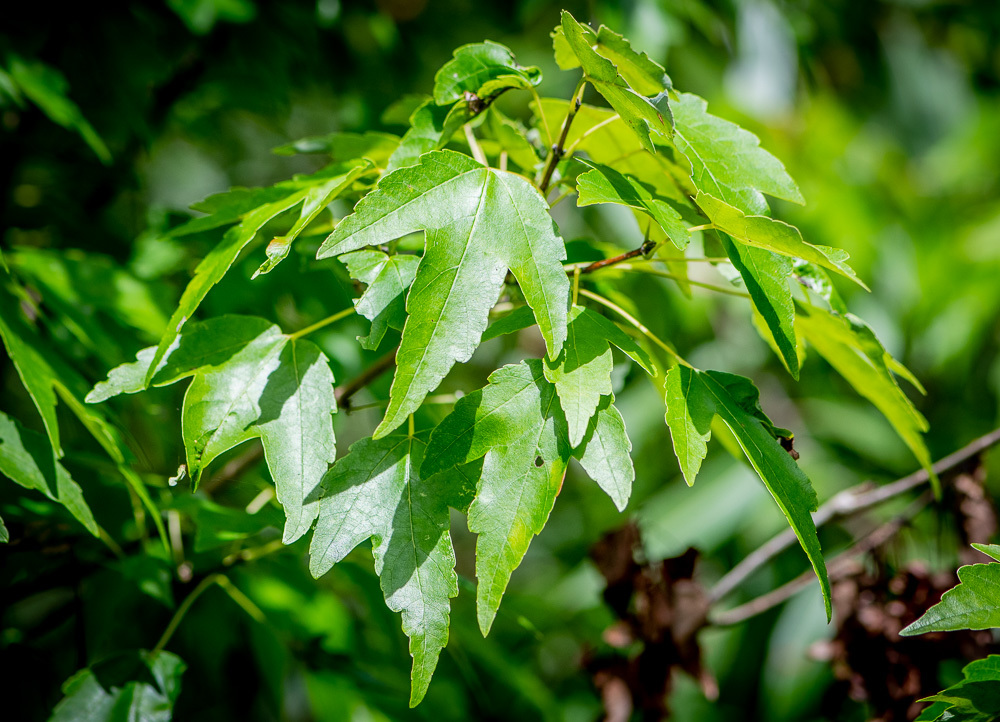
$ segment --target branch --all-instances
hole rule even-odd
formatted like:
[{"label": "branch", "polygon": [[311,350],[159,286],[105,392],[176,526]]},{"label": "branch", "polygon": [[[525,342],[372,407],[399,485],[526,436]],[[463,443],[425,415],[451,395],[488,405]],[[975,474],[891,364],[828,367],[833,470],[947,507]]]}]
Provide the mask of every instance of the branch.
[{"label": "branch", "polygon": [[350,398],[359,391],[377,379],[390,368],[394,365],[398,347],[379,359],[353,379],[335,390],[335,397],[339,407],[348,412],[350,411]]},{"label": "branch", "polygon": [[539,189],[544,196],[557,164],[564,154],[564,148],[570,127],[582,104],[582,95],[586,80],[582,78],[578,84],[571,101],[571,107],[564,120],[559,139],[552,149],[541,180],[539,184]]},{"label": "branch", "polygon": [[[870,508],[929,482],[929,475],[926,470],[922,469],[878,488],[870,481],[840,492],[819,508],[813,515],[816,528],[836,518],[848,516]],[[710,602],[715,603],[741,585],[750,575],[797,541],[792,528],[787,528],[754,551],[719,580],[709,594]],[[963,448],[940,460],[931,467],[937,475],[941,475],[958,467],[1000,442],[1000,427],[978,438]]]},{"label": "branch", "polygon": [[648,255],[657,246],[656,241],[646,240],[640,247],[610,258],[603,259],[587,264],[567,264],[564,267],[568,273],[574,273],[578,268],[580,274],[587,274],[605,268],[629,261],[635,258]]},{"label": "branch", "polygon": [[[879,547],[887,542],[914,516],[932,499],[932,493],[927,490],[905,510],[901,515],[878,527],[862,538],[850,548],[833,559],[828,565],[828,572],[831,582],[849,576],[853,570],[852,559]],[[810,570],[781,586],[742,605],[726,611],[710,615],[709,623],[715,626],[731,626],[741,623],[782,603],[815,581],[815,574]]]}]

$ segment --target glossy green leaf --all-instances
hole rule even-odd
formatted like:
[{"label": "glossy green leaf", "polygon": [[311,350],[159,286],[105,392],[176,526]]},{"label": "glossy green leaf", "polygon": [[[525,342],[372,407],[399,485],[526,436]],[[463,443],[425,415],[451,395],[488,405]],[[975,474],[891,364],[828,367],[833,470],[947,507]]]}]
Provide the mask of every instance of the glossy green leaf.
[{"label": "glossy green leaf", "polygon": [[624,420],[613,403],[614,396],[610,395],[603,398],[595,415],[591,418],[584,442],[574,450],[574,455],[587,473],[612,500],[619,511],[623,511],[628,503],[635,474],[630,454],[632,446],[626,431]]},{"label": "glossy green leaf", "polygon": [[1000,561],[1000,545],[973,543],[972,545],[975,549],[997,561]]},{"label": "glossy green leaf", "polygon": [[716,228],[726,233],[738,242],[782,255],[799,258],[836,272],[867,288],[846,262],[849,255],[843,250],[809,244],[804,241],[799,230],[793,226],[762,215],[746,215],[737,208],[700,191],[694,200]]},{"label": "glossy green leaf", "polygon": [[816,496],[808,479],[788,453],[775,438],[775,429],[759,409],[759,393],[750,380],[736,375],[713,371],[702,372],[685,366],[675,366],[667,375],[665,381],[667,411],[666,420],[671,432],[676,454],[687,482],[692,485],[706,453],[712,419],[717,415],[734,434],[747,458],[784,514],[812,565],[821,585],[828,618],[831,614],[830,585],[811,512],[817,509]]},{"label": "glossy green leaf", "polygon": [[625,176],[613,168],[595,164],[591,170],[577,177],[578,207],[598,203],[611,203],[626,206],[645,213],[656,222],[679,250],[683,251],[690,242],[690,234],[680,215],[672,205],[663,199],[655,197],[648,187],[631,177]]},{"label": "glossy green leaf", "polygon": [[900,632],[902,636],[967,629],[980,630],[1000,627],[1000,562],[962,566],[958,570],[959,584],[944,593],[940,602],[929,609],[918,619]]},{"label": "glossy green leaf", "polygon": [[[647,96],[655,95],[673,86],[663,67],[651,59],[644,53],[636,52],[623,36],[602,25],[596,33],[586,26],[581,24],[584,36],[596,52],[614,64],[618,72],[630,87],[640,94]],[[562,71],[580,67],[580,62],[566,38],[565,32],[562,26],[558,26],[552,34],[556,62]]]},{"label": "glossy green leaf", "polygon": [[458,595],[455,555],[449,532],[449,489],[419,474],[425,444],[411,437],[395,435],[378,440],[366,439],[353,444],[348,454],[337,462],[324,479],[320,514],[310,548],[310,570],[315,577],[321,576],[359,544],[372,537],[372,550],[387,606],[402,615],[403,631],[410,637],[410,653],[413,658],[410,706],[415,706],[423,699],[442,650],[449,640],[450,598]]},{"label": "glossy green leaf", "polygon": [[400,168],[414,165],[424,153],[443,148],[449,141],[461,123],[456,121],[450,106],[439,106],[429,99],[412,112],[410,119],[410,128],[403,136],[398,147],[389,159],[387,168],[390,172]]},{"label": "glossy green leaf", "polygon": [[902,366],[888,354],[871,329],[860,319],[852,315],[835,315],[805,304],[799,304],[796,327],[805,340],[861,395],[878,408],[910,449],[920,464],[931,474],[932,482],[936,487],[939,483],[932,469],[932,459],[921,434],[929,429],[927,422],[899,386],[894,375]]},{"label": "glossy green leaf", "polygon": [[517,332],[535,325],[534,313],[529,306],[520,306],[509,313],[492,322],[483,334],[481,341],[482,342],[504,335]]},{"label": "glossy green leaf", "polygon": [[671,102],[675,125],[674,145],[689,162],[692,181],[697,189],[749,214],[761,214],[766,212],[766,202],[761,193],[798,203],[805,203],[801,193],[779,160],[759,146],[760,141],[756,136],[735,124],[707,113],[707,101],[693,94],[681,93],[676,101]]},{"label": "glossy green leaf", "polygon": [[1000,655],[990,655],[984,659],[974,661],[963,668],[963,680],[936,694],[920,701],[924,702],[936,703],[925,710],[917,717],[917,721],[940,722],[994,722],[1000,718]]},{"label": "glossy green leaf", "polygon": [[752,246],[735,243],[725,234],[720,234],[722,244],[735,269],[739,272],[750,295],[753,306],[766,323],[783,362],[791,375],[798,380],[799,374],[799,361],[794,327],[795,311],[789,280],[792,273],[792,261],[787,257]]},{"label": "glossy green leaf", "polygon": [[0,412],[0,472],[22,487],[39,491],[50,499],[62,505],[94,536],[98,536],[98,527],[91,511],[84,499],[82,489],[71,477],[68,471],[53,457],[52,448],[45,436],[25,428],[14,419]]},{"label": "glossy green leaf", "polygon": [[332,415],[336,409],[332,375],[326,355],[310,341],[282,334],[279,329],[261,318],[225,316],[184,327],[175,349],[153,371],[150,367],[155,355],[152,349],[141,350],[137,361],[112,370],[107,381],[98,384],[87,398],[91,404],[121,393],[140,392],[150,377],[155,385],[166,385],[188,376],[195,376],[184,397],[182,424],[188,472],[196,486],[205,468],[219,455],[248,440],[259,437],[275,484],[277,498],[286,512],[283,540],[289,544],[309,530],[318,510],[320,480],[336,457]]},{"label": "glossy green leaf", "polygon": [[615,63],[600,54],[592,47],[593,31],[577,22],[565,9],[562,14],[561,27],[568,45],[578,60],[586,78],[620,116],[623,121],[636,135],[643,147],[651,153],[656,153],[650,137],[651,132],[670,138],[673,131],[673,121],[665,90],[650,99],[640,94],[620,75]]},{"label": "glossy green leaf", "polygon": [[7,65],[7,77],[13,81],[16,91],[26,97],[41,109],[50,120],[67,129],[77,133],[105,165],[110,164],[112,160],[111,154],[104,142],[84,116],[77,105],[68,98],[68,83],[59,71],[36,60],[27,61],[16,55],[9,55]]},{"label": "glossy green leaf", "polygon": [[[322,209],[321,203],[324,198],[326,202],[349,189],[357,178],[371,166],[367,159],[343,165],[332,166],[316,174],[300,177],[293,181],[260,192],[248,191],[215,205],[215,210],[228,224],[241,217],[240,223],[227,231],[222,240],[196,267],[193,278],[185,289],[178,306],[172,315],[165,333],[158,344],[150,369],[150,374],[158,365],[176,339],[184,324],[189,320],[212,287],[221,280],[245,247],[265,224],[282,213],[303,204],[317,213]],[[272,197],[281,194],[276,200],[269,200],[262,205],[252,205],[260,197]],[[152,382],[151,375],[146,380],[147,385]]]},{"label": "glossy green leaf", "polygon": [[522,169],[529,172],[533,171],[540,161],[536,149],[526,138],[524,129],[500,113],[494,105],[487,113],[485,127],[496,141],[503,152],[507,153],[509,159]]},{"label": "glossy green leaf", "polygon": [[272,151],[279,155],[308,154],[324,154],[330,156],[331,162],[342,163],[365,157],[378,167],[384,167],[400,143],[400,138],[392,134],[374,131],[368,131],[364,133],[352,133],[336,132],[321,136],[307,137],[276,148]]},{"label": "glossy green leaf", "polygon": [[141,650],[137,653],[118,654],[79,671],[63,684],[63,698],[55,707],[49,722],[170,722],[173,717],[173,707],[180,692],[181,677],[187,666],[180,658],[170,652],[162,651],[155,654]]},{"label": "glossy green leaf", "polygon": [[421,471],[424,477],[483,458],[483,464],[475,498],[468,511],[469,530],[479,535],[476,548],[477,608],[480,628],[484,635],[488,633],[513,570],[519,565],[534,535],[539,533],[547,520],[562,482],[570,452],[562,420],[554,387],[544,380],[543,362],[529,359],[517,365],[506,366],[491,374],[488,386],[459,400],[453,411],[432,433]]},{"label": "glossy green leaf", "polygon": [[442,66],[435,76],[434,99],[436,104],[443,105],[465,100],[465,93],[471,93],[484,100],[509,88],[525,88],[538,85],[542,78],[541,71],[536,67],[523,67],[517,64],[513,54],[506,46],[490,41],[461,46],[454,51],[452,60]]},{"label": "glossy green leaf", "polygon": [[418,231],[426,231],[425,251],[406,302],[408,316],[396,360],[397,368],[390,393],[390,404],[374,438],[381,438],[403,423],[456,362],[469,360],[486,328],[489,312],[499,295],[509,268],[535,315],[550,356],[557,356],[565,339],[569,283],[560,261],[567,256],[541,194],[521,176],[487,168],[460,154],[442,150],[422,156],[419,165],[399,170],[383,178],[375,190],[365,197],[322,245],[317,256],[323,258],[374,245]]},{"label": "glossy green leaf", "polygon": [[415,255],[399,254],[390,255],[371,249],[363,249],[342,255],[341,259],[346,265],[351,277],[367,284],[367,288],[360,298],[355,301],[355,308],[358,313],[372,322],[369,336],[357,338],[364,349],[373,350],[379,346],[388,328],[402,330],[405,320],[405,296],[414,279],[420,259]]}]

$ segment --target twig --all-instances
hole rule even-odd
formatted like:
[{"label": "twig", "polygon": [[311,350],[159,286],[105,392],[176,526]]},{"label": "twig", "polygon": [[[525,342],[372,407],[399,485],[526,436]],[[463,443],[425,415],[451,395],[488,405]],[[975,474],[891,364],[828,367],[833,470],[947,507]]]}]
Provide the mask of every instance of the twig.
[{"label": "twig", "polygon": [[374,381],[394,365],[398,347],[379,359],[352,380],[336,389],[335,396],[338,406],[346,411],[350,411],[350,398],[359,391]]},{"label": "twig", "polygon": [[[870,508],[928,482],[930,477],[926,470],[922,469],[885,485],[876,488],[870,481],[840,492],[819,508],[813,515],[814,522],[817,528],[836,518],[847,516]],[[717,602],[739,586],[754,572],[797,541],[792,528],[787,528],[754,551],[719,580],[708,595],[712,603]],[[941,475],[958,467],[1000,442],[1000,427],[936,462],[932,468],[936,474]]]},{"label": "twig", "polygon": [[582,95],[586,80],[582,77],[573,94],[570,107],[564,120],[558,141],[552,148],[541,180],[538,187],[544,196],[557,164],[564,154],[564,148],[570,127],[582,104]]},{"label": "twig", "polygon": [[[852,566],[849,562],[855,557],[875,549],[889,541],[895,534],[933,498],[932,491],[926,491],[899,516],[879,526],[862,538],[850,548],[833,559],[828,565],[828,573],[831,581],[836,581],[851,574]],[[741,623],[770,609],[785,601],[815,581],[815,574],[810,570],[774,590],[732,609],[710,615],[709,623],[715,626],[730,626]]]},{"label": "twig", "polygon": [[[652,252],[657,245],[655,241],[647,240],[639,247],[613,257],[596,261],[586,265],[579,269],[580,274],[591,273],[598,270],[634,259],[640,256],[645,256]],[[573,266],[566,266],[568,271],[574,271],[578,266],[574,263]]]}]

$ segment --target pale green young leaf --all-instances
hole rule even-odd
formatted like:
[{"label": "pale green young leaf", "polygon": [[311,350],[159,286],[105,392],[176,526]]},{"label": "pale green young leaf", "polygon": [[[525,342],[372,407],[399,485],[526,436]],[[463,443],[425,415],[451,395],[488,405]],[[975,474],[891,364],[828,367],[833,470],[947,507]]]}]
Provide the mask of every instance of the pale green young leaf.
[{"label": "pale green young leaf", "polygon": [[984,659],[976,660],[965,666],[963,670],[963,680],[936,694],[919,701],[935,703],[926,709],[916,718],[918,722],[946,722],[994,722],[1000,718],[1000,655],[990,655]]},{"label": "pale green young leaf", "polygon": [[761,193],[798,203],[805,203],[801,193],[781,162],[760,146],[759,138],[735,124],[707,113],[707,101],[693,94],[681,93],[676,101],[671,102],[675,126],[674,145],[689,161],[693,184],[700,191],[713,196],[747,213],[763,214],[768,206]]},{"label": "pale green young leaf", "polygon": [[338,132],[300,139],[273,149],[274,153],[280,155],[309,154],[324,154],[329,156],[333,163],[342,163],[361,158],[369,159],[376,167],[384,167],[389,158],[400,144],[400,138],[392,134],[374,131],[368,131],[363,133],[354,133]]},{"label": "pale green young leaf", "polygon": [[809,244],[804,241],[799,230],[793,226],[762,215],[747,215],[737,208],[701,191],[694,200],[717,229],[729,235],[738,242],[783,255],[802,259],[836,272],[867,288],[847,263],[848,254],[843,250]]},{"label": "pale green young leaf", "polygon": [[309,183],[302,179],[278,186],[289,191],[285,196],[243,213],[241,222],[226,233],[221,241],[196,267],[194,277],[185,288],[178,306],[171,317],[166,331],[156,349],[146,381],[147,385],[152,382],[151,375],[176,339],[184,324],[189,320],[212,287],[222,279],[244,248],[257,234],[264,225],[277,216],[312,198],[319,196],[328,200],[349,189],[360,175],[371,167],[369,161],[361,160],[356,162],[330,168],[311,177]]},{"label": "pale green young leaf", "polygon": [[772,426],[759,408],[759,393],[748,378],[715,371],[702,372],[685,366],[677,366],[668,373],[666,385],[667,418],[677,455],[688,482],[692,483],[705,453],[712,418],[717,415],[733,433],[744,453],[785,516],[807,556],[820,582],[828,618],[831,613],[830,584],[811,513],[817,508],[816,496],[808,479],[785,449],[776,440],[775,433],[785,431]]},{"label": "pale green young leaf", "polygon": [[[644,53],[636,52],[623,36],[602,25],[596,33],[587,26],[582,25],[584,36],[598,54],[612,62],[621,76],[637,93],[647,96],[655,95],[673,86],[663,67],[651,59]],[[564,29],[560,24],[552,33],[555,58],[558,66],[563,70],[569,70],[580,66],[580,62],[567,41]]]},{"label": "pale green young leaf", "polygon": [[488,313],[500,295],[508,268],[512,272],[534,313],[551,358],[558,355],[565,340],[569,282],[560,262],[566,257],[565,247],[547,211],[545,200],[525,178],[482,166],[466,156],[445,150],[424,155],[417,166],[401,169],[384,177],[320,247],[318,258],[334,256],[425,230],[425,251],[406,301],[407,315],[386,415],[374,435],[379,439],[398,427],[437,385],[455,363],[469,360],[488,323]]},{"label": "pale green young leaf", "polygon": [[363,249],[343,255],[341,259],[347,267],[351,277],[368,285],[360,298],[355,300],[355,308],[358,313],[372,322],[369,336],[357,338],[364,349],[373,350],[379,346],[388,328],[402,330],[405,320],[405,295],[414,279],[420,258],[414,255],[402,254],[389,255],[373,249]]},{"label": "pale green young leaf", "polygon": [[919,462],[931,475],[932,483],[936,486],[938,482],[932,468],[932,459],[921,434],[929,429],[927,422],[899,386],[893,374],[898,362],[889,363],[891,358],[869,327],[860,319],[852,315],[835,315],[806,304],[798,304],[797,330],[813,348],[862,396],[875,405],[904,441]]},{"label": "pale green young leaf", "polygon": [[604,97],[625,123],[636,135],[643,147],[651,153],[656,152],[650,136],[651,132],[669,138],[673,131],[673,121],[665,90],[650,99],[634,90],[620,74],[614,63],[597,52],[592,46],[593,31],[580,24],[571,14],[564,10],[562,14],[561,27],[567,43],[582,67],[585,79]]},{"label": "pale green young leaf", "polygon": [[929,609],[918,619],[900,632],[903,637],[932,632],[954,631],[965,629],[980,630],[1000,627],[1000,562],[962,566],[958,570],[959,584],[944,593],[940,602]]},{"label": "pale green young leaf", "polygon": [[449,489],[434,479],[427,480],[419,474],[425,444],[406,436],[394,435],[379,440],[365,439],[352,445],[348,454],[337,462],[323,479],[323,494],[317,524],[310,547],[310,572],[319,578],[360,543],[372,537],[372,549],[387,607],[402,614],[402,628],[409,638],[412,663],[410,706],[416,706],[424,697],[442,649],[448,644],[451,598],[458,594],[455,555],[449,531]]},{"label": "pale green young leaf", "polygon": [[173,708],[181,689],[181,677],[186,669],[184,662],[174,654],[162,650],[155,654],[144,651],[115,654],[79,671],[69,678],[62,686],[63,698],[55,707],[48,722],[169,722],[173,717]]},{"label": "pale green young leaf", "polygon": [[68,471],[53,457],[52,448],[45,436],[25,428],[14,419],[0,412],[0,472],[22,487],[39,491],[48,498],[62,505],[94,536],[98,536],[98,528],[92,513],[83,496],[82,489],[71,477]]},{"label": "pale green young leaf", "polygon": [[591,419],[583,443],[574,450],[574,455],[587,473],[612,500],[619,511],[623,511],[629,499],[635,474],[630,454],[632,446],[621,414],[613,404],[614,396],[603,397],[596,413]]},{"label": "pale green young leaf", "polygon": [[488,633],[513,570],[519,565],[534,535],[540,532],[549,516],[562,481],[570,454],[565,428],[554,387],[545,381],[542,361],[531,359],[516,365],[505,366],[492,374],[486,387],[460,399],[452,412],[432,432],[421,471],[425,477],[482,459],[481,475],[478,480],[476,496],[468,511],[469,530],[479,535],[476,548],[477,606],[479,625],[484,635]]},{"label": "pale green young leaf", "polygon": [[790,374],[797,380],[799,375],[799,360],[794,326],[795,310],[789,281],[792,271],[792,261],[784,256],[752,246],[735,243],[725,234],[720,234],[722,244],[735,269],[739,272],[750,295],[754,308],[765,322],[781,358]]},{"label": "pale green young leaf", "polygon": [[440,68],[435,77],[434,100],[437,105],[444,105],[465,100],[465,93],[472,93],[484,101],[509,88],[525,88],[538,85],[543,77],[538,67],[523,67],[517,64],[514,55],[506,46],[490,41],[480,43],[470,44],[459,47],[453,53],[453,59]]},{"label": "pale green young leaf", "polygon": [[686,225],[677,211],[670,203],[655,196],[648,187],[631,177],[626,176],[611,167],[588,163],[593,169],[577,177],[578,207],[599,203],[611,203],[626,206],[644,213],[654,220],[679,250],[683,251],[690,242],[691,237]]}]

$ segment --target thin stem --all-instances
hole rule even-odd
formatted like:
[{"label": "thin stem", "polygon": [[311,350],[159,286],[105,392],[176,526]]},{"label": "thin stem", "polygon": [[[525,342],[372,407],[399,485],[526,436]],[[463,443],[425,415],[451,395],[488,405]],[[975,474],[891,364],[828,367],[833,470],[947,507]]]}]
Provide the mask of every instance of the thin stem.
[{"label": "thin stem", "polygon": [[204,578],[184,600],[178,608],[159,640],[151,651],[151,655],[155,656],[165,648],[181,622],[197,599],[210,587],[225,576],[221,574],[213,574]]},{"label": "thin stem", "polygon": [[103,527],[97,526],[98,535],[101,540],[118,559],[124,559],[126,555],[122,549]]},{"label": "thin stem", "polygon": [[343,310],[289,335],[290,339],[294,340],[302,337],[354,314],[355,314],[355,309],[351,307]]},{"label": "thin stem", "polygon": [[623,264],[618,267],[618,270],[644,273],[674,280],[679,282],[683,282],[693,286],[700,287],[720,293],[745,298],[751,297],[748,293],[736,289],[719,286],[690,279],[657,269],[649,268],[637,267],[632,264]]},{"label": "thin stem", "polygon": [[547,147],[551,147],[553,142],[552,134],[546,117],[543,110],[541,99],[535,86],[529,86],[529,90],[533,97],[535,104],[537,115],[541,120],[545,134]]},{"label": "thin stem", "polygon": [[582,103],[582,96],[586,81],[585,77],[580,79],[571,98],[570,107],[564,120],[559,139],[552,148],[541,180],[538,187],[544,195],[557,165],[564,155],[564,148],[570,127]]},{"label": "thin stem", "polygon": [[412,439],[414,437],[415,427],[414,421],[413,414],[408,414],[408,438]]},{"label": "thin stem", "polygon": [[342,386],[337,388],[335,392],[335,397],[339,406],[347,411],[351,410],[350,398],[359,391],[377,379],[394,365],[398,347],[376,361],[352,380]]},{"label": "thin stem", "polygon": [[502,150],[499,156],[499,160],[498,164],[499,170],[503,171],[507,171],[508,163],[508,153],[506,150]]},{"label": "thin stem", "polygon": [[573,264],[574,273],[577,269],[582,273],[591,273],[600,269],[619,264],[650,253],[655,249],[657,243],[647,240],[638,248],[626,252],[613,257],[600,260],[586,264]]},{"label": "thin stem", "polygon": [[578,267],[573,270],[572,302],[572,306],[576,306],[578,302],[580,280],[581,268]]},{"label": "thin stem", "polygon": [[[849,576],[852,570],[851,559],[881,546],[887,542],[934,497],[929,489],[906,508],[899,516],[879,526],[863,537],[850,548],[830,561],[828,565],[828,575],[832,582]],[[711,615],[709,621],[713,626],[730,626],[741,623],[782,603],[815,581],[815,575],[811,570],[779,587],[738,607]]]},{"label": "thin stem", "polygon": [[229,578],[220,574],[216,582],[230,597],[239,606],[253,619],[257,622],[263,625],[267,621],[264,614],[257,605],[238,588],[233,584]]},{"label": "thin stem", "polygon": [[613,122],[620,119],[620,115],[615,114],[607,119],[593,126],[586,131],[569,146],[566,150],[567,155],[572,153],[579,144],[588,137],[599,130]]},{"label": "thin stem", "polygon": [[653,342],[671,355],[680,363],[685,366],[692,368],[690,364],[679,355],[677,351],[660,339],[654,334],[643,324],[637,319],[622,308],[604,297],[585,289],[581,288],[579,291],[580,294],[616,312]]},{"label": "thin stem", "polygon": [[[849,516],[868,509],[890,499],[905,493],[928,482],[930,477],[926,470],[922,469],[883,486],[873,488],[873,483],[868,481],[839,493],[821,506],[813,515],[814,523],[817,528],[836,518]],[[787,528],[751,553],[718,581],[709,594],[710,602],[716,602],[737,588],[752,574],[796,542],[796,537],[792,528]],[[978,438],[959,450],[943,458],[933,465],[934,474],[942,475],[961,466],[996,444],[1000,443],[1000,427]]]},{"label": "thin stem", "polygon": [[470,125],[466,124],[463,127],[465,137],[475,160],[483,165],[488,165],[488,164],[485,154],[476,138]]},{"label": "thin stem", "polygon": [[576,192],[576,188],[571,187],[560,195],[551,203],[549,205],[550,210],[574,193]]},{"label": "thin stem", "polygon": [[714,229],[715,225],[711,223],[695,226],[687,228],[687,231],[691,233],[696,232]]},{"label": "thin stem", "polygon": [[288,548],[289,547],[279,538],[261,545],[244,549],[228,556],[223,559],[224,566],[230,566],[239,562],[247,562],[255,560],[262,557]]},{"label": "thin stem", "polygon": [[[441,394],[439,395],[427,396],[422,403],[422,405],[449,405],[457,402],[461,396],[454,394]],[[350,407],[350,411],[359,411],[374,408],[386,407],[389,403],[389,399],[383,399],[369,403]]]}]

